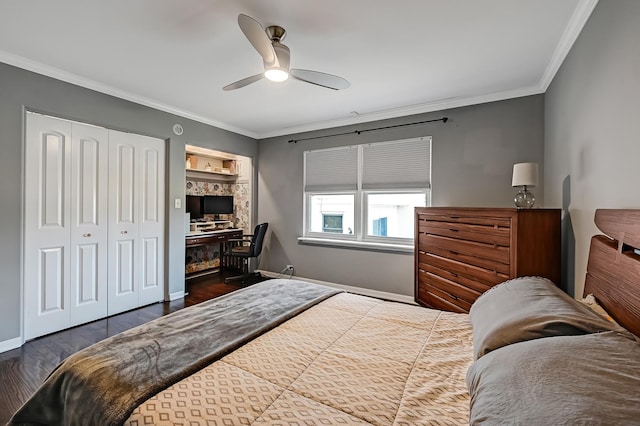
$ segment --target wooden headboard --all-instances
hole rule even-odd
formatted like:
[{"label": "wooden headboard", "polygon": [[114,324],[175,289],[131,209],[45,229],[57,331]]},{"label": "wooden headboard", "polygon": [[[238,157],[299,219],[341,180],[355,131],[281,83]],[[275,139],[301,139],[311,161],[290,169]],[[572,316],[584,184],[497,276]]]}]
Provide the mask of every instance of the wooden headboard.
[{"label": "wooden headboard", "polygon": [[597,235],[592,238],[590,250],[584,291],[584,295],[593,294],[597,300],[617,322],[636,335],[640,337],[640,253],[640,210],[612,210],[598,209],[595,214],[595,225],[606,235]]}]

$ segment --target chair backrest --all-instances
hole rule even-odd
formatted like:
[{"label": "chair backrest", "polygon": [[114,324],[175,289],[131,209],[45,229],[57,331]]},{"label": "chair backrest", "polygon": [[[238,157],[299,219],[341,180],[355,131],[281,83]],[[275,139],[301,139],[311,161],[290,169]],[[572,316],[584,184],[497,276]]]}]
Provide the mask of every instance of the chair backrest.
[{"label": "chair backrest", "polygon": [[256,226],[253,235],[251,242],[248,257],[255,257],[259,256],[262,250],[263,243],[266,232],[268,227],[268,223],[263,223]]}]

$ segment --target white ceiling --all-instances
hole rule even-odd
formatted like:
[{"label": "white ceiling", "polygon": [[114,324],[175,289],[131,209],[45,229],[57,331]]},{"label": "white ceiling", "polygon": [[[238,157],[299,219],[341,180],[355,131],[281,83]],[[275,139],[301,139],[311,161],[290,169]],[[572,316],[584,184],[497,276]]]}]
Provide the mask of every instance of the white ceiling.
[{"label": "white ceiling", "polygon": [[[430,111],[544,92],[598,0],[285,0],[1,0],[0,5],[0,61],[252,137],[261,138]],[[238,13],[247,14],[266,26],[277,24],[288,30],[284,42],[291,50],[291,66],[339,75],[352,82],[350,89],[335,91],[294,80],[276,84],[265,79],[236,91],[222,92],[222,86],[262,71],[262,60],[237,26]]]}]

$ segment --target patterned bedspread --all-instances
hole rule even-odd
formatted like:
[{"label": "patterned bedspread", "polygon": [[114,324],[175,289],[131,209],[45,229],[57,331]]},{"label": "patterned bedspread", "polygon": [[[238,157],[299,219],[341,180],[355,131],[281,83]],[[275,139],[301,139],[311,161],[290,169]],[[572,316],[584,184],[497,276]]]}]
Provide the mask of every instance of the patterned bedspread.
[{"label": "patterned bedspread", "polygon": [[156,424],[225,425],[277,424],[413,425],[430,424],[469,424],[469,399],[465,383],[466,372],[472,361],[472,334],[468,316],[343,293],[331,297],[245,345],[216,362],[159,393],[136,408],[125,424],[134,425]]}]

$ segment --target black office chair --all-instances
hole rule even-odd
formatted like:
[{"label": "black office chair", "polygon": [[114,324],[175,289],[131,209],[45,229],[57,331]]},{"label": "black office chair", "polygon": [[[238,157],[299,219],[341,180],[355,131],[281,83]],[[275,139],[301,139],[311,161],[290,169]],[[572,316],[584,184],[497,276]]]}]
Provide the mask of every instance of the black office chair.
[{"label": "black office chair", "polygon": [[224,255],[242,259],[243,264],[242,269],[242,275],[225,278],[225,283],[239,281],[243,284],[251,282],[256,282],[262,280],[262,275],[258,272],[249,273],[249,259],[256,258],[261,254],[263,243],[268,226],[268,223],[263,223],[256,226],[253,234],[243,235],[242,239],[229,239],[229,249]]}]

